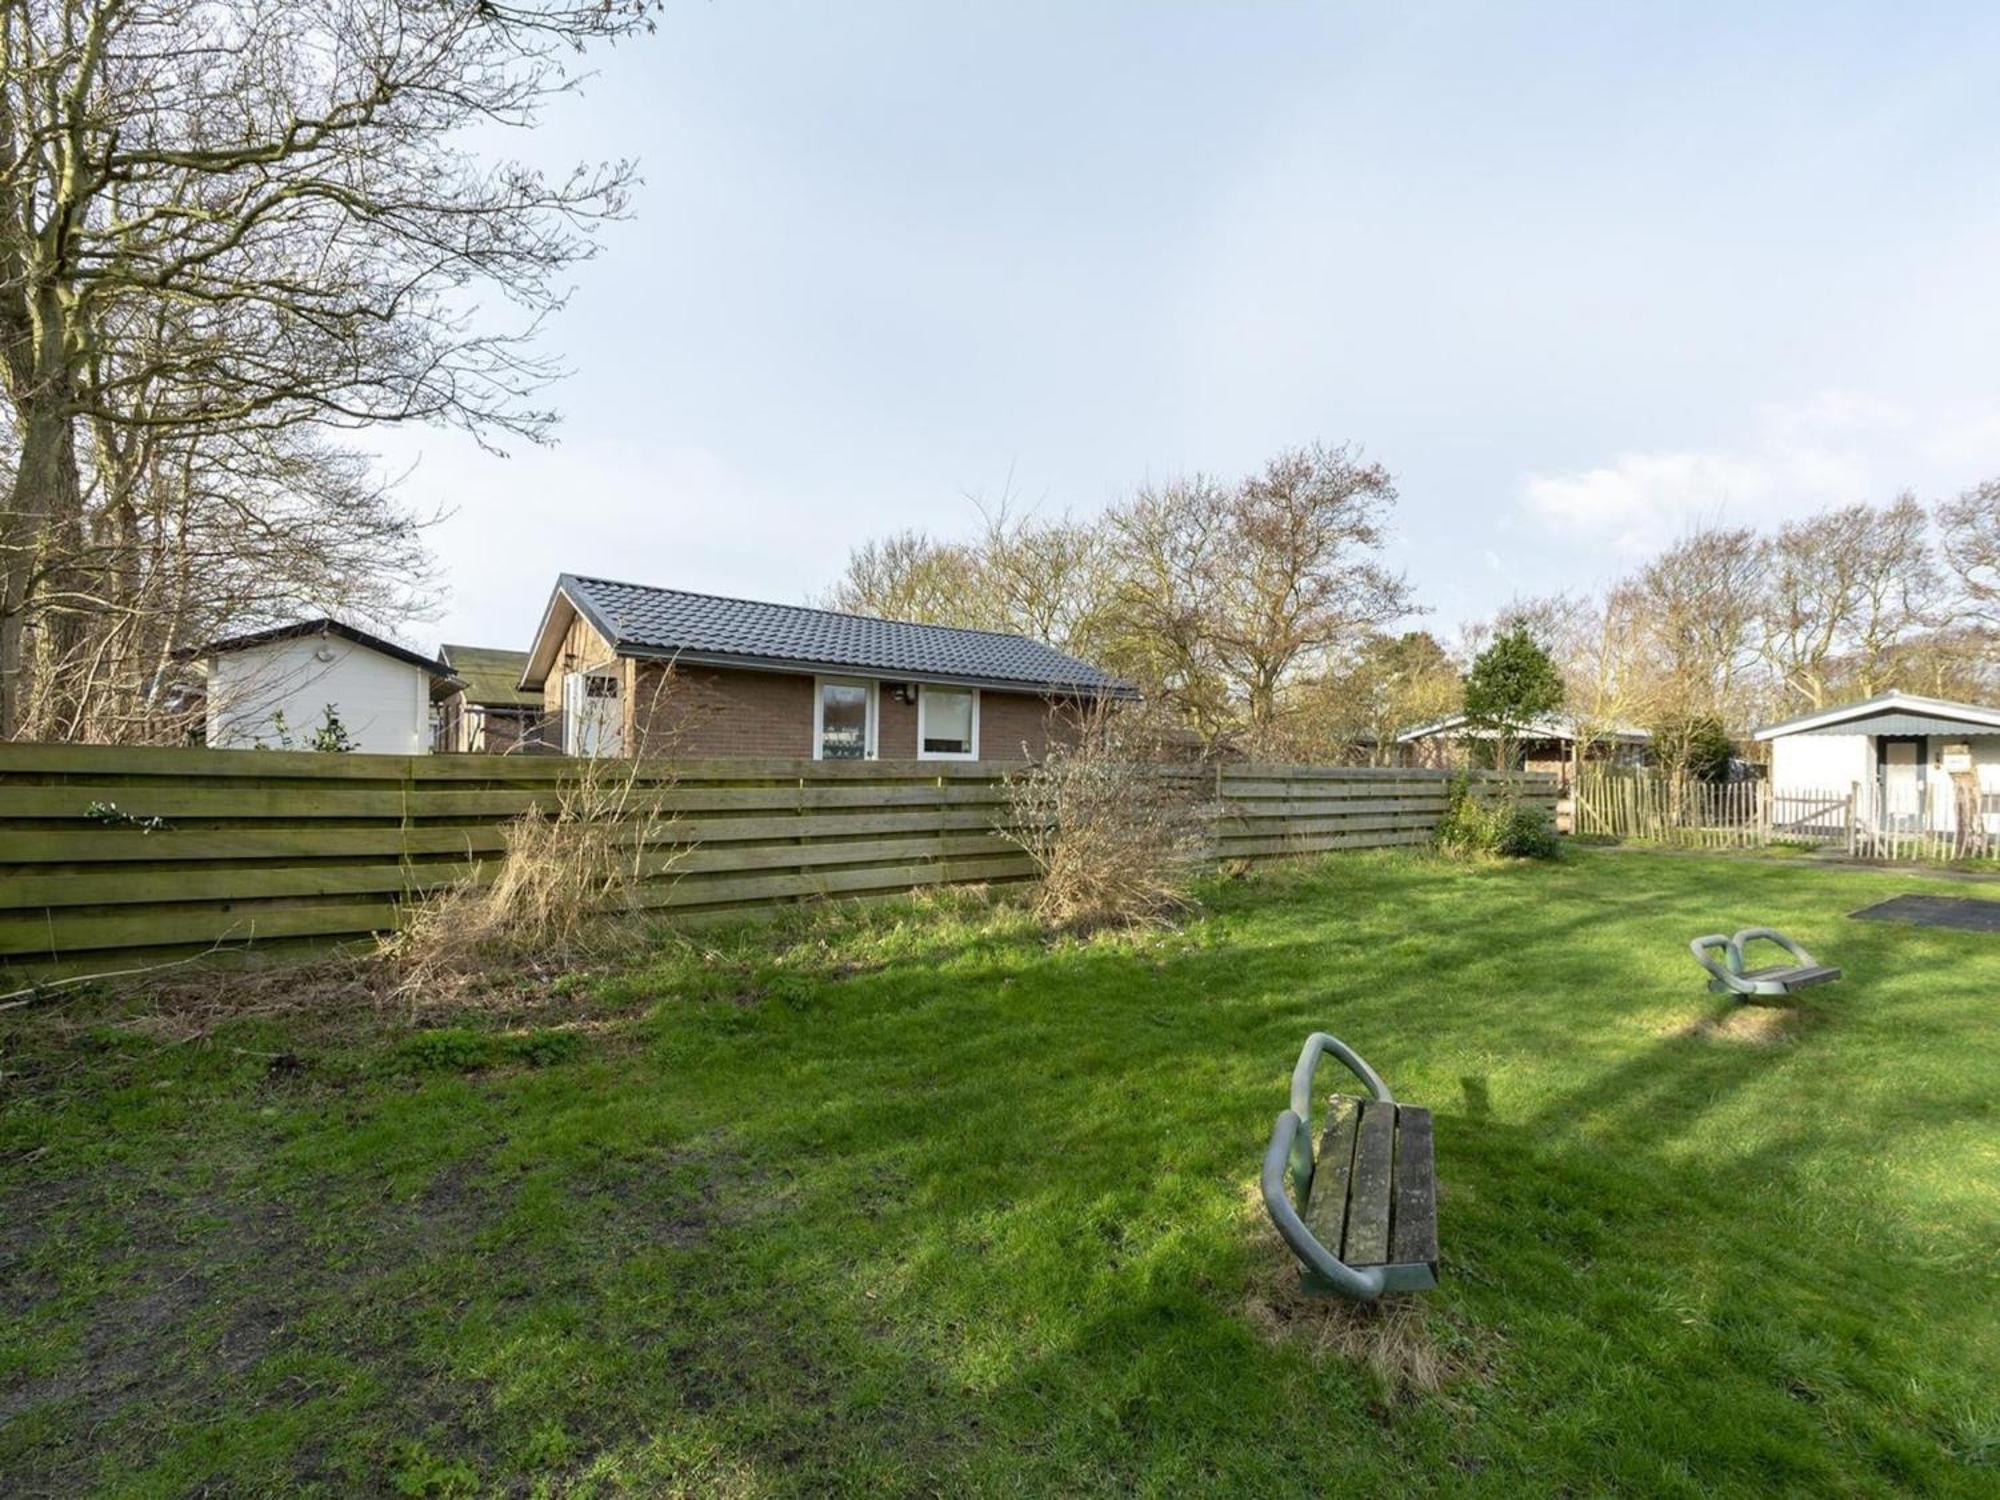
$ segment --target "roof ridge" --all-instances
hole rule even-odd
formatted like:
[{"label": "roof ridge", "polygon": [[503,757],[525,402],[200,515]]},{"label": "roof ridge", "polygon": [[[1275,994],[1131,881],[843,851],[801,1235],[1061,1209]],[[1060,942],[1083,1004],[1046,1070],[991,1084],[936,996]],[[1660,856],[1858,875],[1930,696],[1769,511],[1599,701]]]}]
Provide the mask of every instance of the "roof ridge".
[{"label": "roof ridge", "polygon": [[[1909,692],[1900,688],[1892,688],[1865,698],[1793,715],[1758,726],[1751,733],[1758,740],[1777,737],[1780,732],[1824,721],[1839,722],[1864,717],[1893,708],[1915,709],[1929,712],[1935,717],[1983,727],[1982,720],[2000,719],[2000,706]],[[1977,719],[1964,718],[1967,713],[1981,717]]]},{"label": "roof ridge", "polygon": [[917,629],[943,630],[1007,640],[1024,641],[1052,650],[1060,649],[1020,632],[991,630],[986,628],[950,625],[788,603],[604,578],[593,575],[567,574],[569,578],[580,584],[597,584],[720,602],[786,610],[843,619],[904,626]]}]

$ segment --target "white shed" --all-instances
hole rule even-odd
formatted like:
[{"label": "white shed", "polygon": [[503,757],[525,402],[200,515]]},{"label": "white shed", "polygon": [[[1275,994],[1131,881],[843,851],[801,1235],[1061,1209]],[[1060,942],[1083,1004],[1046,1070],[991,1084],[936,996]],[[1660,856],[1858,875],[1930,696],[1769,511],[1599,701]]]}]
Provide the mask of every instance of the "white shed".
[{"label": "white shed", "polygon": [[1978,815],[1987,832],[2000,834],[2000,708],[1891,692],[1864,701],[1831,708],[1757,729],[1755,739],[1771,745],[1771,781],[1773,797],[1801,802],[1857,797],[1857,814],[1867,828],[1956,832],[1960,805],[1977,799]]},{"label": "white shed", "polygon": [[206,743],[213,748],[306,748],[331,707],[357,751],[403,754],[429,753],[432,742],[430,708],[434,686],[450,683],[448,668],[434,659],[335,620],[318,618],[211,643],[192,653],[206,668]]}]

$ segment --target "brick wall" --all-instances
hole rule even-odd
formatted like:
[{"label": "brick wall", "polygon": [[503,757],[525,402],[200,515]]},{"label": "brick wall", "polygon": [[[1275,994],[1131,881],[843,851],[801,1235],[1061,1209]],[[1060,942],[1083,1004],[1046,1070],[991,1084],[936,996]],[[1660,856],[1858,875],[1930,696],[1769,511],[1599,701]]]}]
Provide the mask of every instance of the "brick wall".
[{"label": "brick wall", "polygon": [[813,678],[789,674],[681,668],[669,673],[661,663],[638,663],[633,721],[640,726],[640,752],[700,758],[740,756],[810,757],[812,753]]},{"label": "brick wall", "polygon": [[[815,682],[811,676],[721,669],[675,668],[670,677],[662,663],[641,663],[637,665],[633,714],[642,753],[697,757],[760,756],[811,757]],[[1064,707],[1036,695],[983,690],[981,696],[980,758],[999,761],[1039,758],[1069,719]],[[899,702],[889,683],[878,692],[877,746],[879,759],[917,759],[917,706]]]}]

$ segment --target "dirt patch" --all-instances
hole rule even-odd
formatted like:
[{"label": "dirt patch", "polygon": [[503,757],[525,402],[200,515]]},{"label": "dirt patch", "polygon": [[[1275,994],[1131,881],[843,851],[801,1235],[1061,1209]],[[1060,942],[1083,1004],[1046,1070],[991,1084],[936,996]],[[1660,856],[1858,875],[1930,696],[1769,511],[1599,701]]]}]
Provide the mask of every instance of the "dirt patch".
[{"label": "dirt patch", "polygon": [[1388,1403],[1436,1394],[1465,1379],[1483,1379],[1486,1373],[1476,1340],[1455,1326],[1422,1294],[1391,1294],[1371,1304],[1312,1294],[1302,1289],[1298,1265],[1273,1230],[1255,1185],[1246,1195],[1245,1230],[1255,1248],[1254,1268],[1241,1315],[1266,1343],[1303,1347],[1315,1361],[1336,1360],[1364,1370],[1381,1400]]},{"label": "dirt patch", "polygon": [[[74,1403],[93,1430],[143,1392],[151,1373],[173,1367],[187,1325],[208,1301],[210,1278],[198,1264],[183,1264],[179,1256],[180,1207],[159,1195],[142,1191],[119,1203],[131,1227],[130,1238],[106,1254],[119,1270],[116,1285],[98,1298],[77,1329],[76,1356],[43,1375],[20,1378],[0,1390],[0,1425],[39,1405]],[[10,1203],[41,1223],[40,1237],[0,1235],[0,1278],[29,1289],[10,1312],[25,1323],[64,1293],[62,1278],[47,1267],[29,1273],[27,1263],[57,1243],[67,1226],[95,1208],[88,1195],[60,1182],[43,1182],[10,1194]]]},{"label": "dirt patch", "polygon": [[[685,1149],[639,1158],[613,1157],[576,1175],[566,1242],[548,1250],[513,1233],[520,1188],[514,1174],[493,1167],[500,1136],[446,1164],[415,1192],[369,1193],[366,1183],[349,1183],[336,1202],[260,1193],[252,1186],[171,1196],[110,1175],[82,1183],[48,1174],[10,1190],[10,1207],[28,1211],[0,1221],[0,1271],[10,1319],[48,1318],[49,1361],[0,1384],[0,1425],[35,1411],[47,1435],[11,1452],[0,1443],[0,1489],[12,1493],[76,1493],[85,1490],[107,1452],[144,1464],[153,1432],[211,1423],[252,1397],[260,1365],[308,1340],[367,1372],[449,1452],[487,1454],[496,1440],[486,1426],[489,1396],[476,1382],[441,1371],[421,1353],[404,1284],[447,1257],[470,1254],[534,1283],[540,1257],[586,1309],[595,1306],[589,1267],[615,1268],[636,1247],[696,1245],[743,1209],[722,1187],[740,1177],[718,1154]],[[77,1313],[62,1310],[69,1289],[49,1261],[66,1241],[111,1273]],[[104,1222],[121,1226],[107,1242]],[[330,1236],[329,1214],[343,1227]]]},{"label": "dirt patch", "polygon": [[1691,1023],[1677,1027],[1671,1034],[1685,1038],[1760,1048],[1774,1048],[1790,1045],[1800,1040],[1812,1025],[1812,1013],[1800,1007],[1737,1005],[1720,1014],[1702,1017]]}]

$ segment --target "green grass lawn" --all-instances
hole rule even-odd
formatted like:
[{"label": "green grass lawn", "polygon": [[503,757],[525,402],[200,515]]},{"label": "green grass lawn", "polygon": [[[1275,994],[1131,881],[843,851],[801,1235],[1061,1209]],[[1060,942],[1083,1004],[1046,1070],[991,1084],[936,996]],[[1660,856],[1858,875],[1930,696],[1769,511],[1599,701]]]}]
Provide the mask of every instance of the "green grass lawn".
[{"label": "green grass lawn", "polygon": [[[191,1037],[130,1001],[88,998],[0,1018],[0,1493],[200,1494],[1342,1493],[2000,1495],[2000,938],[1849,921],[1844,912],[1923,880],[1807,867],[1580,851],[1558,867],[1459,866],[1362,854],[1208,890],[1206,915],[1171,935],[1049,944],[1016,915],[959,901],[728,938],[450,1030],[414,1031],[374,1012],[233,1019]],[[1444,1287],[1385,1316],[1299,1299],[1254,1198],[1254,1177],[1300,1041],[1315,1026],[1341,1034],[1437,1121]],[[1704,993],[1687,938],[1770,921],[1848,969],[1793,1012],[1735,1011]]]}]

